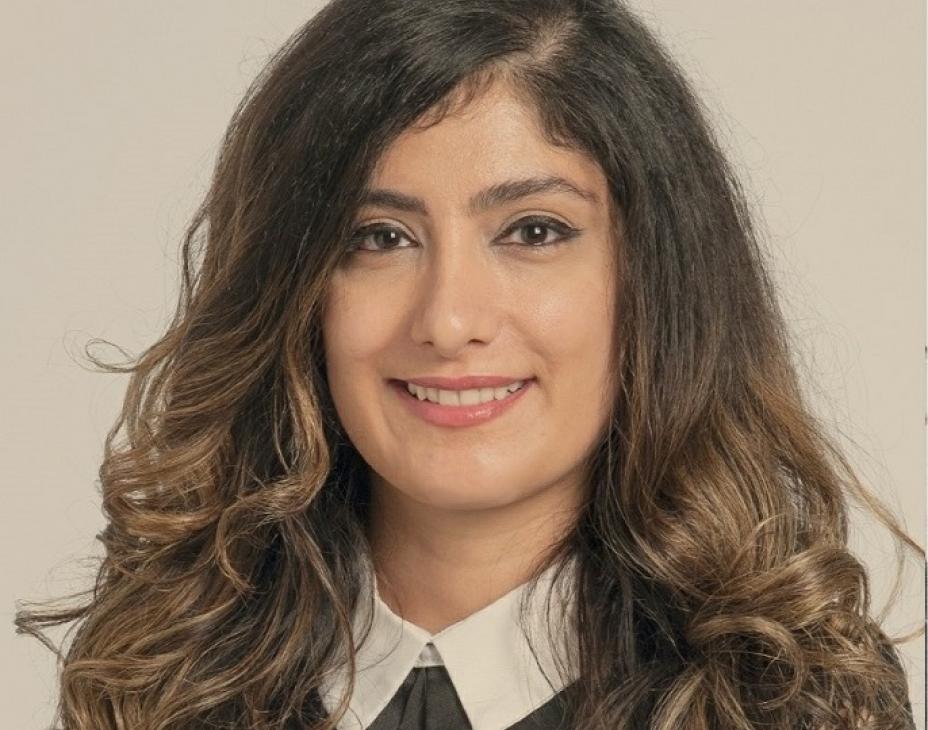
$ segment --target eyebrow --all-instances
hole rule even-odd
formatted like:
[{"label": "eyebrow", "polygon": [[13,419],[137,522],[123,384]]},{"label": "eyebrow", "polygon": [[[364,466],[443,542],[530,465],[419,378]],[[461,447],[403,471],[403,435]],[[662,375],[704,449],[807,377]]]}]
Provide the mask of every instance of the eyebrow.
[{"label": "eyebrow", "polygon": [[[597,195],[579,187],[563,177],[555,176],[545,176],[510,180],[495,184],[475,194],[470,200],[468,206],[468,214],[472,216],[496,206],[536,194],[554,192],[567,193],[597,205],[600,201]],[[423,215],[428,215],[427,204],[420,198],[388,189],[364,189],[360,204],[385,207]]]}]

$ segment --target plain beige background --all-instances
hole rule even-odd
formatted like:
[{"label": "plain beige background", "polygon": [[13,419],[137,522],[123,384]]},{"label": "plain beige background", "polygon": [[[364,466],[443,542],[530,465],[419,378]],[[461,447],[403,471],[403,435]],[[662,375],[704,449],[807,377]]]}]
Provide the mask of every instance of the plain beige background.
[{"label": "plain beige background", "polygon": [[[0,9],[0,147],[3,377],[0,386],[0,454],[3,460],[2,607],[0,642],[0,726],[18,729],[48,727],[55,690],[53,657],[41,644],[12,632],[13,599],[39,599],[86,586],[90,575],[78,561],[98,551],[94,535],[104,527],[96,484],[103,439],[120,405],[126,378],[86,373],[70,359],[90,337],[101,336],[137,353],[156,339],[174,305],[180,232],[205,187],[221,134],[245,87],[277,46],[319,7],[319,3],[257,0],[135,1],[6,0]],[[822,417],[833,423],[855,464],[921,543],[925,543],[925,13],[922,1],[766,0],[638,0],[634,4],[671,47],[704,99],[762,217],[788,316],[802,347],[797,356],[810,374],[808,388]],[[852,545],[871,569],[876,613],[886,600],[893,554],[884,529],[855,516]],[[892,634],[912,630],[925,619],[922,566],[910,562],[902,601],[884,625]],[[924,728],[924,644],[919,638],[903,648],[918,727]]]}]

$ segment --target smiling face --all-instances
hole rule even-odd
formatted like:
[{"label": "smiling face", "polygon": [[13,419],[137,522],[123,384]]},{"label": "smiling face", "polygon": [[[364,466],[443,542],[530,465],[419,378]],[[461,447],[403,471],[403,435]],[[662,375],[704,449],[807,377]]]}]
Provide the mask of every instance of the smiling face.
[{"label": "smiling face", "polygon": [[[409,128],[386,150],[367,185],[368,201],[355,220],[354,250],[333,274],[323,321],[326,370],[336,410],[347,435],[371,469],[372,489],[388,491],[393,498],[452,511],[502,507],[553,492],[577,495],[582,488],[582,464],[602,429],[612,394],[607,392],[607,376],[613,342],[616,256],[606,179],[599,165],[583,154],[547,144],[533,115],[503,85],[493,85],[461,111],[430,128]],[[495,416],[490,407],[422,404],[400,382],[437,376],[455,378],[471,375],[500,375],[505,382],[531,379]]]}]

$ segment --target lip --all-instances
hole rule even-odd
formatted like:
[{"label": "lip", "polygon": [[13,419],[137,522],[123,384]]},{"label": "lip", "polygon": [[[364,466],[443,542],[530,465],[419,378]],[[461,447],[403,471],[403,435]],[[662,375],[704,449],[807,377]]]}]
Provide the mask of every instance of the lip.
[{"label": "lip", "polygon": [[[498,417],[513,407],[534,385],[535,379],[531,378],[526,380],[521,388],[503,399],[481,404],[464,406],[450,406],[442,405],[426,400],[421,400],[409,393],[405,381],[391,380],[389,383],[405,406],[415,415],[434,425],[448,427],[463,427],[481,424]],[[501,384],[505,385],[515,381],[510,380]]]}]

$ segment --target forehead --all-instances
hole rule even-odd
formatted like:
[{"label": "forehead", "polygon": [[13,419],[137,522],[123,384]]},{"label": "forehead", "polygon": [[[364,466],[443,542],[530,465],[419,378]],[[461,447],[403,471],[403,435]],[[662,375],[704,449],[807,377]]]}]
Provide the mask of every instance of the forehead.
[{"label": "forehead", "polygon": [[551,144],[545,137],[536,113],[503,82],[494,82],[463,105],[457,105],[437,123],[427,127],[413,126],[403,131],[385,150],[372,173],[369,187],[414,188],[423,196],[452,192],[467,195],[501,180],[524,177],[561,176],[584,188],[604,192],[607,181],[600,165],[583,152]]}]

